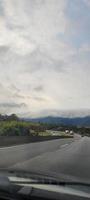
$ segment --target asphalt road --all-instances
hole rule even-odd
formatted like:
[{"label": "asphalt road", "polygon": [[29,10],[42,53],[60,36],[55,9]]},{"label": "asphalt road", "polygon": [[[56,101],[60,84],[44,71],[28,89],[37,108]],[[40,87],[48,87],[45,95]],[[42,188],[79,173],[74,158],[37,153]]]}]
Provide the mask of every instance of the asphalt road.
[{"label": "asphalt road", "polygon": [[19,145],[11,147],[0,148],[0,168],[7,168],[12,166],[16,164],[20,164],[22,167],[22,163],[28,161],[28,160],[30,161],[31,159],[44,154],[45,153],[53,152],[61,148],[61,146],[69,144],[74,140],[72,139],[57,139],[55,140],[48,141],[33,143],[21,145]]},{"label": "asphalt road", "polygon": [[58,148],[50,152],[46,152],[33,158],[26,161],[21,164],[22,163],[19,163],[13,166],[13,169],[22,169],[26,171],[29,171],[35,173],[39,172],[38,173],[46,175],[53,175],[53,176],[62,178],[62,177],[66,179],[66,178],[70,180],[77,180],[85,182],[85,181],[90,183],[90,138],[86,137],[84,137],[80,139],[75,141],[70,144],[64,145],[66,144],[60,146],[60,149],[58,145]]},{"label": "asphalt road", "polygon": [[46,175],[52,175],[56,177],[61,177],[73,180],[73,178],[77,180],[77,179],[90,182],[90,138],[86,137],[81,138],[79,135],[75,135],[73,139],[59,139],[51,141],[41,142],[29,144],[15,146],[13,147],[1,148],[0,151],[0,168],[3,169],[8,168],[8,169],[28,171],[34,173],[38,173]]}]

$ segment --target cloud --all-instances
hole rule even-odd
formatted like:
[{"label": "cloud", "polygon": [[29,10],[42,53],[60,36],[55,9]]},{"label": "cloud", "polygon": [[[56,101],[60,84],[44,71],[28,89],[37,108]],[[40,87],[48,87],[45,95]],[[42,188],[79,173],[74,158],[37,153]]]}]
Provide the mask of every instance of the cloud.
[{"label": "cloud", "polygon": [[0,57],[4,55],[5,57],[5,53],[6,55],[9,49],[9,47],[4,45],[5,46],[0,46]]},{"label": "cloud", "polygon": [[47,102],[47,99],[42,97],[33,97],[33,100],[41,102]]},{"label": "cloud", "polygon": [[3,114],[7,114],[5,113],[9,114],[13,113],[13,111],[16,113],[21,113],[21,110],[27,110],[27,107],[25,103],[18,104],[14,102],[6,103],[8,102],[0,102],[0,113]]},{"label": "cloud", "polygon": [[3,2],[4,1],[0,0],[0,16],[4,16],[4,11],[3,6]]},{"label": "cloud", "polygon": [[40,85],[34,88],[34,89],[36,92],[40,92],[44,90],[42,89],[44,89],[42,85]]},{"label": "cloud", "polygon": [[[0,69],[0,79],[1,83],[0,88],[0,102],[6,102],[4,112],[14,111],[19,114],[28,113],[32,115],[36,113],[45,113],[45,110],[51,113],[54,109],[56,111],[62,109],[72,109],[90,108],[90,89],[89,91],[90,80],[89,76],[90,72],[90,24],[90,7],[88,6],[89,0],[76,0],[72,1],[66,0],[39,0],[41,1],[33,0],[2,0],[0,3]],[[23,108],[23,103],[26,105]],[[9,103],[12,105],[10,108]]]},{"label": "cloud", "polygon": [[8,109],[13,108],[17,108],[24,107],[25,106],[26,108],[26,104],[24,103],[20,104],[12,103],[0,103],[0,107],[5,108],[10,108]]},{"label": "cloud", "polygon": [[8,87],[9,89],[19,93],[20,91],[20,89],[14,84],[10,84]]},{"label": "cloud", "polygon": [[16,52],[17,54],[24,55],[25,55],[34,51],[37,46],[47,46],[49,42],[53,41],[53,38],[58,28],[60,32],[64,32],[66,28],[67,24],[67,21],[64,14],[64,10],[66,5],[66,0],[60,0],[62,1],[57,0],[57,3],[53,0],[52,3],[48,2],[47,0],[38,2],[34,0],[35,1],[16,0],[11,1],[13,0],[6,1],[8,0],[3,0],[4,18],[2,19],[2,23],[1,25],[3,29],[2,32],[2,41],[4,38],[4,41],[7,40],[7,34],[9,34],[8,42],[11,47],[12,51]]}]

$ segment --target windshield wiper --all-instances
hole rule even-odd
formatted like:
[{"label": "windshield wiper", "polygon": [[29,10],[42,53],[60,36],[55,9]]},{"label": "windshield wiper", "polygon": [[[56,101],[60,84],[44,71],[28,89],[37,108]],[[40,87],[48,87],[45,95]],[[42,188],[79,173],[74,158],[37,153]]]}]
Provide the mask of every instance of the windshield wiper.
[{"label": "windshield wiper", "polygon": [[[81,191],[82,192],[82,196],[84,195],[86,197],[90,197],[90,192],[89,194],[90,188],[90,184],[84,184],[80,182],[73,182],[61,181],[53,180],[49,178],[42,180],[44,179],[34,180],[33,179],[29,181],[29,179],[24,180],[20,181],[20,176],[17,182],[17,176],[16,178],[15,176],[16,180],[14,180],[10,181],[9,176],[0,176],[0,198],[2,194],[2,197],[6,195],[6,196],[8,195],[10,197],[18,197],[25,196],[29,197],[33,195],[37,194],[37,190],[39,195],[40,194],[42,193],[42,196],[47,195],[49,191],[52,197],[52,193],[56,192],[54,193],[56,194],[57,192],[60,196],[60,193],[69,194],[81,195]],[[76,189],[75,187],[76,185]],[[21,178],[22,180],[22,177]]]},{"label": "windshield wiper", "polygon": [[6,171],[6,175],[9,179],[11,183],[15,183],[18,184],[16,183],[21,184],[19,183],[26,184],[43,184],[54,185],[67,186],[65,185],[69,186],[73,185],[74,186],[86,186],[90,187],[90,182],[85,182],[77,180],[73,181],[74,180],[67,181],[67,178],[66,181],[64,177],[64,179],[60,178],[62,179],[59,178],[51,177],[44,175],[40,174],[36,173],[38,174],[34,173],[35,174],[28,172],[24,171],[8,170],[4,170],[4,175],[5,177],[5,173]]}]

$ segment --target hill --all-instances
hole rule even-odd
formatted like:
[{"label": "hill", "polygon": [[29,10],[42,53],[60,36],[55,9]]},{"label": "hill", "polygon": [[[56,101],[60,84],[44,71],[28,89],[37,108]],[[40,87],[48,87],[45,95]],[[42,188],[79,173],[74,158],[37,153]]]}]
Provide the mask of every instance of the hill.
[{"label": "hill", "polygon": [[24,120],[28,121],[37,122],[51,124],[63,125],[68,126],[79,126],[90,127],[90,116],[82,117],[69,118],[61,117],[55,117],[47,116],[49,117],[34,118],[33,119],[29,118]]}]

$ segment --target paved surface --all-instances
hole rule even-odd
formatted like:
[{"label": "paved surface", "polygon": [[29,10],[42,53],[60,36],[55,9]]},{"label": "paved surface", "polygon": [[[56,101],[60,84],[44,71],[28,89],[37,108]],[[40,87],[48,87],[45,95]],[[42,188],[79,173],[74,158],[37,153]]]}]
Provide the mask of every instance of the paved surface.
[{"label": "paved surface", "polygon": [[66,177],[72,180],[73,176],[77,181],[77,179],[90,182],[90,138],[86,137],[80,138],[82,137],[77,136],[76,135],[74,139],[61,139],[50,141],[42,142],[31,144],[20,145],[16,147],[12,147],[4,148],[0,149],[0,168],[7,168],[11,169],[29,171],[33,173],[37,172],[45,175],[51,175],[64,178]]},{"label": "paved surface", "polygon": [[27,171],[38,172],[43,174],[52,175],[52,174],[58,177],[62,175],[62,177],[66,177],[72,180],[73,178],[77,180],[78,179],[82,181],[82,180],[90,183],[90,138],[86,137],[76,141],[75,142],[65,146],[66,145],[61,146],[63,147],[52,152],[48,152],[38,156],[34,158],[29,160],[22,163],[22,167],[20,163],[14,166],[15,169],[22,169]]},{"label": "paved surface", "polygon": [[52,175],[56,177],[65,178],[73,180],[73,178],[77,180],[87,182],[87,180],[90,184],[90,138],[86,137],[84,137],[77,140],[67,145],[67,143],[60,146],[60,149],[58,145],[58,147],[52,151],[46,152],[33,158],[23,162],[22,165],[19,163],[13,166],[13,169],[21,169],[35,173],[36,172],[46,175]]},{"label": "paved surface", "polygon": [[22,166],[22,163],[31,159],[38,156],[43,155],[43,153],[46,153],[53,152],[61,148],[62,145],[69,144],[73,141],[75,140],[71,139],[56,139],[58,140],[54,140],[42,142],[33,143],[21,145],[14,146],[12,147],[0,148],[0,168],[4,168],[11,167],[13,165],[20,163]]}]

